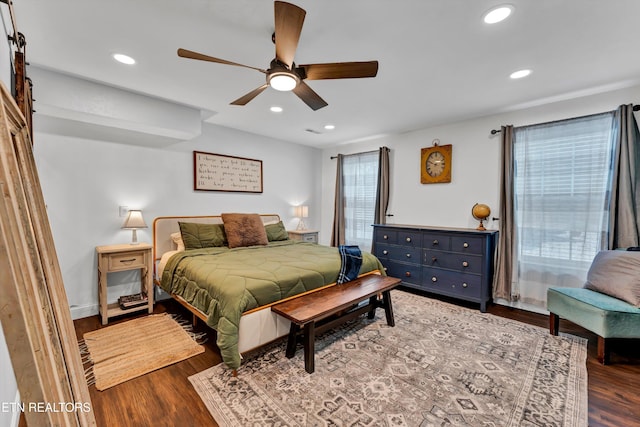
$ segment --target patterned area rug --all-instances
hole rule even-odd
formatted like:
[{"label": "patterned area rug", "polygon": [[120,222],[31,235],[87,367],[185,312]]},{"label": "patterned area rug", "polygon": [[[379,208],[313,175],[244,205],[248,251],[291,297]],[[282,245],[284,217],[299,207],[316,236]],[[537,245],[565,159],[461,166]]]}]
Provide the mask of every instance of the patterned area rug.
[{"label": "patterned area rug", "polygon": [[400,291],[392,292],[396,323],[395,327],[388,327],[381,309],[373,321],[363,318],[318,338],[316,343],[315,372],[308,375],[304,369],[303,352],[300,345],[294,359],[285,358],[285,342],[270,346],[244,361],[235,379],[224,365],[218,365],[189,378],[216,421],[222,426],[552,426],[582,427],[588,425],[587,395],[586,340],[568,335],[554,337],[545,329]]}]

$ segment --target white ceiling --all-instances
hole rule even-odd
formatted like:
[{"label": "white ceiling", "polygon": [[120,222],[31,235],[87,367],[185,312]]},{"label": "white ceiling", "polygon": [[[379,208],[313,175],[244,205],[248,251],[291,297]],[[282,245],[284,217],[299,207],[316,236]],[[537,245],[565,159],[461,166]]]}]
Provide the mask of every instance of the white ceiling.
[{"label": "white ceiling", "polygon": [[[640,83],[640,59],[637,34],[640,0],[506,0],[516,8],[509,20],[490,26],[482,22],[482,14],[502,0],[291,0],[307,12],[295,60],[298,64],[330,62],[379,60],[377,78],[311,81],[307,82],[330,105],[314,112],[292,93],[282,93],[269,88],[243,108],[228,103],[264,83],[264,74],[249,69],[177,57],[176,49],[183,48],[258,68],[267,68],[275,53],[270,34],[274,31],[272,0],[15,0],[14,8],[19,31],[27,37],[27,60],[35,65],[184,104],[215,113],[207,122],[297,143],[320,147],[407,131]],[[133,67],[116,63],[110,55],[117,52],[128,54],[138,61]],[[530,77],[513,81],[507,76],[522,67],[534,70]],[[284,113],[274,114],[268,110],[271,105],[283,106]],[[337,129],[328,132],[322,127],[331,122]]]}]

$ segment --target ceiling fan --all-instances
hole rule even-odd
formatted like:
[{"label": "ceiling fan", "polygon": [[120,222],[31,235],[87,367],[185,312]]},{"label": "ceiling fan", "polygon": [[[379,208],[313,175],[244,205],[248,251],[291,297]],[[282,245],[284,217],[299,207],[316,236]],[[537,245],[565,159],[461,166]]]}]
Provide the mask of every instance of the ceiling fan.
[{"label": "ceiling fan", "polygon": [[303,81],[312,80],[375,77],[378,69],[378,61],[328,63],[297,65],[293,61],[297,47],[305,16],[306,11],[295,5],[281,1],[275,1],[275,29],[272,39],[275,44],[275,57],[266,70],[229,61],[180,48],[176,53],[181,57],[243,67],[253,69],[266,75],[266,83],[232,102],[231,105],[245,105],[270,86],[276,90],[285,91],[292,91],[314,111],[329,105]]}]

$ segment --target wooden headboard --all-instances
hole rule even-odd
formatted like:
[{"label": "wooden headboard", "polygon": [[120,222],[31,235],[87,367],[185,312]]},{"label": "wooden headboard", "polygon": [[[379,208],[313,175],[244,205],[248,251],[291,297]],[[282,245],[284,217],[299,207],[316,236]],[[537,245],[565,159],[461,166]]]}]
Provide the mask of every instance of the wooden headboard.
[{"label": "wooden headboard", "polygon": [[[222,216],[164,216],[155,218],[153,222],[153,253],[154,261],[158,261],[164,253],[171,250],[176,250],[171,238],[171,234],[180,231],[178,223],[183,222],[214,224],[223,224]],[[264,223],[280,222],[280,216],[276,214],[259,214]]]}]

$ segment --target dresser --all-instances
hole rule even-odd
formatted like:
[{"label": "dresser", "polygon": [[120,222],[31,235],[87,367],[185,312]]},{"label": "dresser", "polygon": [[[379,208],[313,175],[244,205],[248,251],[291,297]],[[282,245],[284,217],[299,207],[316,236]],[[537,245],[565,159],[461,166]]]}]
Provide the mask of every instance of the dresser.
[{"label": "dresser", "polygon": [[481,312],[486,312],[487,303],[491,301],[494,257],[498,232],[489,230],[481,231],[470,229],[448,228],[408,225],[388,225],[374,225],[373,252],[383,264],[388,275],[402,279],[402,286],[468,301],[479,303]]}]

